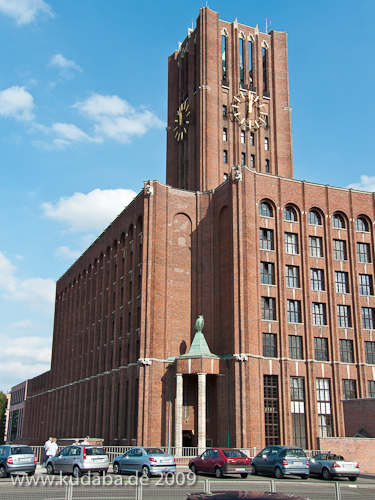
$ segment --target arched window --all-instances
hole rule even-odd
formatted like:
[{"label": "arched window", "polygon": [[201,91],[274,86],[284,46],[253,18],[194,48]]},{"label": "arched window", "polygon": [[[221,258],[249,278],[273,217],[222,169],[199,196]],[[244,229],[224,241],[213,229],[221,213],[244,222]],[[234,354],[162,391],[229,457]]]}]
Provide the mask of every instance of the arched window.
[{"label": "arched window", "polygon": [[358,217],[356,220],[356,230],[360,232],[369,232],[369,225],[367,221],[364,217]]},{"label": "arched window", "polygon": [[321,222],[321,217],[319,213],[315,210],[311,210],[308,215],[308,223],[314,225],[322,225]]},{"label": "arched window", "polygon": [[273,212],[272,208],[270,204],[266,202],[262,202],[259,207],[259,215],[265,217],[273,217]]},{"label": "arched window", "polygon": [[298,220],[296,211],[293,207],[289,206],[286,206],[284,210],[284,220],[289,221],[296,221]]},{"label": "arched window", "polygon": [[345,221],[343,216],[339,214],[334,214],[332,220],[332,226],[335,228],[341,229],[345,229],[346,225],[345,226]]}]

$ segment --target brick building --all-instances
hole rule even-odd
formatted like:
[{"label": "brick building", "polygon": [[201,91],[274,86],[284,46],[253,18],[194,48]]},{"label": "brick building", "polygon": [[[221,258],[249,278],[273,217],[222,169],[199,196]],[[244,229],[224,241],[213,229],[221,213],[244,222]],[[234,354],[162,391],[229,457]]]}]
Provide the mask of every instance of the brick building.
[{"label": "brick building", "polygon": [[[144,189],[60,279],[57,284],[51,371],[29,381],[24,435],[42,442],[51,433],[61,438],[88,435],[104,438],[107,444],[169,445],[258,447],[280,443],[316,448],[319,437],[345,435],[341,399],[375,397],[375,304],[373,281],[375,203],[373,194],[297,181],[293,177],[291,122],[288,85],[287,40],[286,33],[261,33],[257,28],[219,20],[217,13],[203,7],[195,27],[169,60],[167,156],[167,186],[157,181],[146,181]],[[194,328],[194,321],[203,314],[205,325]]]}]

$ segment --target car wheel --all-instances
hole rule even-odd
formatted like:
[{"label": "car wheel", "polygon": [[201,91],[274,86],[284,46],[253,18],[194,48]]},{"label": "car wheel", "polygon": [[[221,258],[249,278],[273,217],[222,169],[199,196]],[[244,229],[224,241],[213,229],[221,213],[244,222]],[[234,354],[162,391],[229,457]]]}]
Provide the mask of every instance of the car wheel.
[{"label": "car wheel", "polygon": [[357,476],[351,476],[347,479],[349,479],[349,481],[353,481],[353,482],[357,480]]},{"label": "car wheel", "polygon": [[121,474],[121,469],[119,463],[115,462],[113,465],[113,470],[114,474]]},{"label": "car wheel", "polygon": [[0,466],[0,478],[4,478],[8,477],[8,474],[5,469],[4,466]]},{"label": "car wheel", "polygon": [[191,467],[190,467],[192,474],[193,472],[196,476],[198,473],[198,471],[195,465],[196,464],[191,464]]},{"label": "car wheel", "polygon": [[331,478],[331,474],[327,468],[325,467],[322,472],[323,479],[328,480],[332,479]]},{"label": "car wheel", "polygon": [[258,475],[258,472],[256,467],[253,463],[252,468],[252,475]]},{"label": "car wheel", "polygon": [[308,474],[305,474],[301,475],[301,478],[305,480],[306,479],[308,479],[309,475]]},{"label": "car wheel", "polygon": [[241,473],[240,476],[241,474],[241,478],[246,479],[248,477],[248,473]]},{"label": "car wheel", "polygon": [[54,469],[51,463],[48,463],[46,468],[47,474],[52,475],[54,474]]},{"label": "car wheel", "polygon": [[142,465],[141,473],[143,477],[150,477],[150,473],[149,469],[145,464],[143,467]]},{"label": "car wheel", "polygon": [[215,470],[215,474],[216,478],[222,478],[223,476],[223,475],[222,471],[220,467],[216,467]]},{"label": "car wheel", "polygon": [[278,479],[283,479],[284,475],[280,468],[278,467],[276,467],[275,472],[275,477]]},{"label": "car wheel", "polygon": [[82,477],[82,472],[80,468],[76,465],[75,467],[74,465],[73,471],[73,475],[75,478],[79,478]]},{"label": "car wheel", "polygon": [[34,476],[35,475],[35,471],[30,471],[32,472],[28,472],[27,475],[28,476]]}]

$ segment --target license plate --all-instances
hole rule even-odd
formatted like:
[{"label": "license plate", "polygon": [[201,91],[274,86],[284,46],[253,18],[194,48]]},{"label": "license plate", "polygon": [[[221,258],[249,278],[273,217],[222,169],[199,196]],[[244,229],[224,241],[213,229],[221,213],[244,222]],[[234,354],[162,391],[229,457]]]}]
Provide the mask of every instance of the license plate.
[{"label": "license plate", "polygon": [[20,457],[19,462],[29,462],[29,459],[27,458],[21,458]]},{"label": "license plate", "polygon": [[234,470],[239,471],[245,471],[245,468],[237,468]]},{"label": "license plate", "polygon": [[93,458],[92,461],[97,462],[102,462],[105,460],[101,458]]},{"label": "license plate", "polygon": [[295,461],[294,460],[293,465],[303,465],[303,462],[301,461]]}]

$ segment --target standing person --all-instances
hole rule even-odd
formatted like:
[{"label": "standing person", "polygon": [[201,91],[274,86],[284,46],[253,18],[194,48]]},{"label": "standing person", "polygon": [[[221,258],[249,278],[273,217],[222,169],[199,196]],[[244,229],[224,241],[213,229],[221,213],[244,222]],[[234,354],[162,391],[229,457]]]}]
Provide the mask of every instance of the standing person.
[{"label": "standing person", "polygon": [[51,437],[52,441],[50,445],[47,453],[48,457],[52,457],[56,455],[58,447],[56,441],[57,441],[56,438],[52,438]]},{"label": "standing person", "polygon": [[80,444],[83,445],[87,445],[91,444],[89,442],[89,436],[86,437],[86,438],[82,440]]},{"label": "standing person", "polygon": [[52,442],[52,437],[49,437],[47,441],[45,442],[44,447],[44,457],[42,466],[44,467],[46,466],[46,462],[48,457],[48,454],[47,453]]}]

